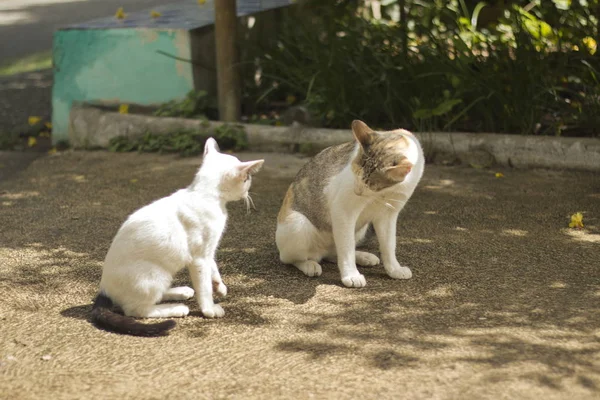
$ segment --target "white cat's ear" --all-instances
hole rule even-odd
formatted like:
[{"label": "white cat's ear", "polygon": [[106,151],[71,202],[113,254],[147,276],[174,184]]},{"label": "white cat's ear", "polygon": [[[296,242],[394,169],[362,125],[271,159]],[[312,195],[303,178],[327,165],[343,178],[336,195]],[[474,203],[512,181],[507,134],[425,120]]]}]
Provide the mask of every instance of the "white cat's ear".
[{"label": "white cat's ear", "polygon": [[245,162],[240,163],[237,167],[240,173],[243,173],[252,175],[258,172],[261,168],[264,162],[263,158],[262,160],[257,160]]},{"label": "white cat's ear", "polygon": [[359,120],[354,120],[352,123],[352,129],[354,136],[359,143],[363,146],[367,146],[371,144],[372,140],[372,136],[375,132],[370,128],[363,122]]},{"label": "white cat's ear", "polygon": [[219,147],[216,141],[216,140],[211,137],[206,140],[204,148],[204,156],[212,152],[219,152]]}]

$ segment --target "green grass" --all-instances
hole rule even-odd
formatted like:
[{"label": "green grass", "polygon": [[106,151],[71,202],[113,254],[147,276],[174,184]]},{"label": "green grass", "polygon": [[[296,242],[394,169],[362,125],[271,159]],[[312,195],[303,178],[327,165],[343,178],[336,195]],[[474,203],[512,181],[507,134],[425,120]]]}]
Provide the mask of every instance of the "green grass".
[{"label": "green grass", "polygon": [[8,76],[26,72],[29,72],[39,70],[48,69],[52,67],[52,51],[43,51],[19,58],[10,60],[7,62],[0,64],[0,76]]}]

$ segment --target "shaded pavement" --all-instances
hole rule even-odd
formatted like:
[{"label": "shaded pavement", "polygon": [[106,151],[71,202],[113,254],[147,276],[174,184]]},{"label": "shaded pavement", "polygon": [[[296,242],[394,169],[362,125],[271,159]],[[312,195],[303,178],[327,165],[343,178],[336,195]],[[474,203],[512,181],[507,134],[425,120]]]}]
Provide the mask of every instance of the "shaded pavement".
[{"label": "shaded pavement", "polygon": [[[421,185],[401,215],[398,227],[398,258],[413,269],[413,279],[399,282],[388,278],[381,267],[363,268],[368,287],[357,289],[342,288],[335,265],[325,263],[322,278],[307,278],[293,267],[280,265],[274,240],[276,214],[290,180],[305,160],[294,156],[241,154],[242,159],[266,157],[265,168],[255,178],[252,191],[257,211],[247,215],[242,203],[230,204],[230,220],[217,257],[230,296],[222,301],[226,318],[211,321],[200,316],[196,303],[189,301],[192,315],[180,320],[170,336],[152,339],[121,336],[96,329],[87,320],[100,278],[101,262],[119,225],[134,210],[189,183],[200,160],[157,155],[72,151],[39,157],[20,172],[0,182],[0,392],[9,399],[61,398],[291,398],[532,399],[599,398],[600,390],[600,178],[590,173],[537,170],[502,170],[506,178],[495,178],[494,171],[428,165]],[[568,230],[569,214],[583,211],[586,231]],[[190,284],[187,274],[182,271],[176,284]],[[373,238],[365,248],[377,251]]]}]

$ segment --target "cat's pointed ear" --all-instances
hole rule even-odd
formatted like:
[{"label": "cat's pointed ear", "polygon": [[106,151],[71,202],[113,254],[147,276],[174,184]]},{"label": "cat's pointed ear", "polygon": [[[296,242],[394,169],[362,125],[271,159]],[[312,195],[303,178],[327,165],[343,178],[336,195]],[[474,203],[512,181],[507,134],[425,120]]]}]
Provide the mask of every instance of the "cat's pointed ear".
[{"label": "cat's pointed ear", "polygon": [[398,182],[402,182],[410,172],[414,165],[407,159],[403,159],[396,165],[386,168],[385,172],[386,176],[394,181]]},{"label": "cat's pointed ear", "polygon": [[370,145],[372,141],[372,136],[375,132],[370,128],[363,122],[359,120],[354,120],[352,123],[352,129],[354,136],[359,143],[364,147]]},{"label": "cat's pointed ear", "polygon": [[237,167],[240,173],[243,173],[252,175],[258,172],[261,168],[265,160],[261,159],[257,160],[245,162],[240,163]]},{"label": "cat's pointed ear", "polygon": [[219,152],[219,147],[215,139],[211,137],[206,140],[204,148],[204,156],[212,152]]}]

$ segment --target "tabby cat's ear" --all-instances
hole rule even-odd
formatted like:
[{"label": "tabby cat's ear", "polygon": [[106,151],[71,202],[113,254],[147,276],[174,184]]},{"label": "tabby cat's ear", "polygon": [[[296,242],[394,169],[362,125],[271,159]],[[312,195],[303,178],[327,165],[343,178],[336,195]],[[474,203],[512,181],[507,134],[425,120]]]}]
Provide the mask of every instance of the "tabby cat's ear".
[{"label": "tabby cat's ear", "polygon": [[415,165],[405,158],[398,163],[394,163],[394,165],[389,167],[385,168],[385,173],[387,177],[394,181],[398,182],[402,182],[411,171],[414,166]]},{"label": "tabby cat's ear", "polygon": [[370,145],[372,141],[372,136],[375,132],[370,128],[363,122],[359,120],[354,120],[352,123],[352,129],[354,136],[359,143],[364,147]]},{"label": "tabby cat's ear", "polygon": [[204,156],[212,152],[219,152],[219,147],[216,141],[216,140],[211,137],[206,140],[204,148]]}]

